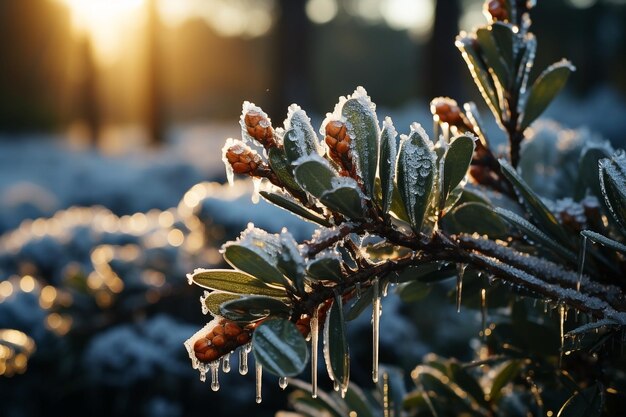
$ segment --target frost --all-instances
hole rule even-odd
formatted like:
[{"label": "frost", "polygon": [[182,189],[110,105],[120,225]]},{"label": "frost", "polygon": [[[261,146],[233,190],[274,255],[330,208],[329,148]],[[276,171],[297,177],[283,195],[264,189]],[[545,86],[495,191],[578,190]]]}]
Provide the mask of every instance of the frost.
[{"label": "frost", "polygon": [[[240,141],[238,141],[232,138],[227,138],[225,143],[222,149],[222,160],[224,164],[226,172],[227,179],[230,186],[234,186],[234,174],[233,169],[231,165],[226,156],[228,150]],[[241,151],[245,148],[240,147]]]},{"label": "frost", "polygon": [[289,262],[295,264],[297,269],[297,273],[301,275],[304,274],[305,266],[304,268],[305,261],[301,254],[296,242],[294,238],[285,227],[280,231],[279,239],[282,246],[282,250],[280,251],[279,256],[284,263]]},{"label": "frost", "polygon": [[231,244],[241,245],[253,251],[264,259],[270,265],[276,265],[276,259],[281,251],[282,250],[279,235],[269,233],[261,229],[254,227],[254,224],[249,223],[247,228],[243,231],[238,239],[234,242],[229,242],[222,246],[222,253]]},{"label": "frost", "polygon": [[288,109],[287,119],[284,122],[284,128],[285,132],[283,142],[290,141],[296,146],[290,148],[295,150],[300,157],[310,155],[321,155],[323,151],[319,145],[319,141],[315,132],[311,125],[311,121],[304,110],[295,104],[291,104]]},{"label": "frost", "polygon": [[209,313],[209,310],[207,306],[206,305],[206,300],[210,294],[210,292],[205,290],[203,296],[200,297],[200,300],[202,312],[205,316],[206,315]]}]

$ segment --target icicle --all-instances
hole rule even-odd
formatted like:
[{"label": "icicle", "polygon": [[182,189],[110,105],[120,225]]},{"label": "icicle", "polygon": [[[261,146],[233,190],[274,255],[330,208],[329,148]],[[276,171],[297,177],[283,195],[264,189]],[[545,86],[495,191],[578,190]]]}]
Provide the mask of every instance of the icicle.
[{"label": "icicle", "polygon": [[377,382],[379,377],[378,373],[379,351],[379,336],[380,302],[380,294],[379,279],[376,277],[373,282],[373,293],[372,326],[372,339],[373,343],[372,366],[372,378],[373,382]]},{"label": "icicle", "polygon": [[278,383],[281,390],[285,390],[288,385],[288,381],[287,377],[282,376],[284,377],[280,377]]},{"label": "icicle", "polygon": [[587,237],[583,235],[580,250],[578,261],[578,279],[576,287],[577,291],[580,291],[581,283],[583,275],[585,261],[586,255]]},{"label": "icicle", "polygon": [[255,400],[257,404],[261,403],[262,401],[262,365],[256,361],[255,365],[256,387],[256,398]]},{"label": "icicle", "polygon": [[333,389],[335,392],[339,392],[340,387],[339,383],[335,380],[333,382]]},{"label": "icicle", "polygon": [[466,266],[465,264],[457,264],[457,270],[456,293],[456,304],[457,312],[460,312],[461,307],[462,291],[462,283],[465,270]]},{"label": "icicle", "polygon": [[355,285],[356,295],[358,301],[361,297],[361,284],[360,282],[356,282]]},{"label": "icicle", "polygon": [[564,326],[565,306],[560,304],[559,308],[560,320],[560,340],[559,361],[559,368],[561,368],[562,361],[563,357],[564,339]]},{"label": "icicle", "polygon": [[230,362],[230,357],[232,352],[228,353],[222,357],[222,371],[225,373],[229,373],[231,369]]},{"label": "icicle", "polygon": [[486,340],[487,334],[486,335],[487,326],[486,328],[487,314],[486,293],[486,292],[485,288],[481,289],[481,323],[483,340]]},{"label": "icicle", "polygon": [[239,373],[242,375],[246,375],[248,372],[248,352],[246,348],[247,344],[246,346],[242,347],[239,352]]},{"label": "icicle", "polygon": [[310,322],[311,346],[311,393],[313,398],[317,398],[317,380],[318,358],[318,340],[319,334],[318,311],[318,307],[315,307]]},{"label": "icicle", "polygon": [[219,380],[219,364],[220,364],[219,360],[217,360],[210,363],[211,379],[211,389],[214,391],[218,391],[220,387]]},{"label": "icicle", "polygon": [[381,292],[383,298],[387,296],[388,295],[389,281],[390,280],[385,280],[383,283],[382,287]]},{"label": "icicle", "polygon": [[386,417],[391,417],[391,407],[389,395],[389,376],[387,372],[383,372],[383,416]]}]

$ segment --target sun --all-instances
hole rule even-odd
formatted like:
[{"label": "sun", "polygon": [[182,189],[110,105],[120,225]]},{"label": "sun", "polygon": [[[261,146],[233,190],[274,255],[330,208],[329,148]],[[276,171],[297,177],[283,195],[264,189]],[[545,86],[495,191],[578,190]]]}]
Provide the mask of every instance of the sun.
[{"label": "sun", "polygon": [[91,37],[98,59],[102,62],[109,62],[115,59],[120,49],[124,46],[125,36],[128,30],[138,26],[143,14],[145,0],[61,0],[69,8],[75,30]]}]

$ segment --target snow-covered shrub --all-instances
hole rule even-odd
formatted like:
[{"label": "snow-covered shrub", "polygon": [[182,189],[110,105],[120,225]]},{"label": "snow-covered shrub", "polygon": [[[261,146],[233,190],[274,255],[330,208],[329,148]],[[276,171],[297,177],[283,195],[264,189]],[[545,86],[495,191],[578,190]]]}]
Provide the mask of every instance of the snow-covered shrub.
[{"label": "snow-covered shrub", "polygon": [[[248,373],[247,353],[254,352],[257,402],[262,401],[262,372],[277,375],[281,388],[311,365],[311,385],[294,381],[295,386],[311,393],[296,392],[291,402],[299,415],[376,415],[377,407],[386,415],[594,415],[618,413],[624,401],[624,358],[618,346],[623,343],[626,309],[623,278],[626,271],[626,157],[623,151],[613,152],[600,141],[583,141],[585,136],[551,131],[534,123],[560,91],[574,68],[566,59],[549,66],[530,83],[537,43],[530,29],[529,10],[534,2],[515,0],[492,0],[484,3],[489,24],[458,36],[456,43],[490,112],[508,141],[507,155],[499,154],[488,137],[475,103],[458,104],[453,99],[441,97],[431,101],[434,129],[432,137],[416,122],[399,135],[390,117],[380,120],[373,102],[361,86],[350,96],[342,97],[317,132],[304,110],[295,104],[289,107],[283,127],[274,127],[265,111],[245,101],[240,121],[243,140],[228,139],[222,151],[229,179],[236,174],[251,176],[264,199],[318,226],[312,236],[300,244],[287,229],[271,233],[249,224],[239,238],[222,246],[222,255],[233,269],[197,269],[188,275],[189,281],[205,289],[201,308],[214,318],[185,343],[194,367],[211,376],[211,387],[217,391],[221,360],[238,348],[242,375]],[[475,357],[468,363],[427,354],[411,374],[415,387],[408,391],[400,374],[379,365],[381,340],[403,329],[381,325],[381,301],[392,288],[407,302],[417,302],[451,278],[454,282],[452,296],[458,311],[464,306],[480,312],[479,338],[473,344]],[[380,406],[374,404],[350,381],[351,359],[356,350],[346,328],[371,304],[371,377],[380,387]],[[337,395],[318,390],[318,364],[323,360]],[[555,173],[554,164],[566,164],[567,172]],[[405,343],[411,343],[414,335],[404,331]]]}]

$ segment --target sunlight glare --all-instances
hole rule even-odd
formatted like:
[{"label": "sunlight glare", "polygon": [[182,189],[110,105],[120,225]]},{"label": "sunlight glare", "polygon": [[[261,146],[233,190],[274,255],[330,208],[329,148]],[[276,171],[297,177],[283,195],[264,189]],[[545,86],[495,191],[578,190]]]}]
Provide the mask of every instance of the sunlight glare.
[{"label": "sunlight glare", "polygon": [[432,27],[434,16],[434,0],[386,0],[381,5],[381,9],[384,19],[391,28],[398,30],[407,30],[419,37],[424,37],[428,35]]},{"label": "sunlight glare", "polygon": [[120,49],[124,46],[128,37],[128,30],[138,27],[137,21],[140,17],[144,4],[144,0],[63,0],[69,8],[72,18],[72,24],[77,31],[84,33],[91,37],[98,59],[105,63],[113,61],[119,54]]}]

